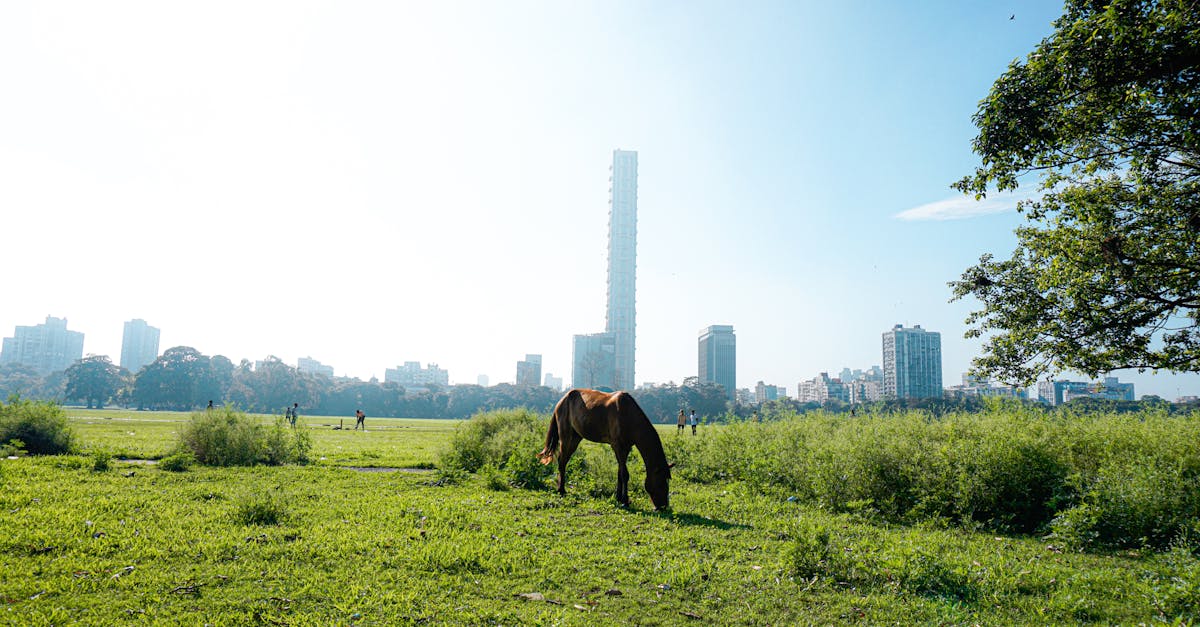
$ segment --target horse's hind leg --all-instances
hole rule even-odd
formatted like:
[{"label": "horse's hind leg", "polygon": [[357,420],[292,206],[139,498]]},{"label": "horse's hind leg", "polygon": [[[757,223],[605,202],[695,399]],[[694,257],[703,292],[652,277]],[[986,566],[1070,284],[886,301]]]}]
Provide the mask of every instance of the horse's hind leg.
[{"label": "horse's hind leg", "polygon": [[629,506],[628,484],[629,480],[629,472],[627,466],[627,461],[630,451],[629,446],[612,445],[618,464],[618,472],[616,492],[616,499],[622,506]]},{"label": "horse's hind leg", "polygon": [[566,491],[566,471],[569,460],[580,443],[581,439],[573,430],[560,428],[560,449],[558,457],[558,465],[559,469],[557,493],[565,495]]}]

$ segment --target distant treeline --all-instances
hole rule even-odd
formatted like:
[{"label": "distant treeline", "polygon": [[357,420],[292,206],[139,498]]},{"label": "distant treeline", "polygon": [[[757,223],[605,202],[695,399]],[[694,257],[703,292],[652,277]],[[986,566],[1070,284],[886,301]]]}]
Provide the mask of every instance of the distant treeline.
[{"label": "distant treeline", "polygon": [[[171,347],[153,362],[134,374],[115,365],[109,357],[91,355],[80,360],[65,371],[42,376],[21,364],[0,366],[0,399],[18,395],[22,398],[101,407],[112,405],[137,409],[187,411],[205,407],[211,400],[215,406],[229,405],[254,413],[283,413],[286,407],[299,403],[301,415],[353,416],[357,408],[374,417],[466,418],[483,411],[522,407],[540,413],[550,413],[562,393],[549,387],[502,384],[486,387],[476,385],[428,386],[410,389],[395,383],[320,376],[302,372],[273,356],[255,365],[246,359],[237,364],[222,355],[207,356],[191,347]],[[722,417],[727,410],[722,390],[715,385],[694,383],[682,386],[668,385],[640,391],[637,396],[644,409],[655,421],[669,422],[680,409],[695,409],[700,415]]]},{"label": "distant treeline", "polygon": [[[304,373],[272,356],[256,365],[244,359],[237,365],[223,355],[207,356],[190,347],[179,346],[169,350],[135,374],[117,366],[106,356],[89,355],[63,371],[43,376],[20,364],[0,366],[0,399],[13,396],[97,407],[112,405],[137,409],[186,411],[204,407],[211,401],[217,406],[230,405],[252,413],[280,413],[296,402],[304,415],[352,416],[357,408],[374,417],[467,418],[479,412],[522,407],[543,414],[550,412],[562,393],[549,387],[502,384],[486,387],[476,385],[428,386],[410,389],[395,383],[326,377]],[[934,415],[982,411],[990,401],[978,398],[889,401],[853,406],[835,400],[822,404],[783,399],[756,405],[729,404],[721,387],[689,376],[680,386],[672,383],[641,388],[634,392],[637,402],[655,423],[672,423],[680,410],[696,412],[703,422],[770,420],[778,416],[819,410],[836,413],[924,410]],[[1072,411],[1124,412],[1153,408],[1173,412],[1190,410],[1187,406],[1173,405],[1155,396],[1134,402],[1076,398],[1065,406]]]}]

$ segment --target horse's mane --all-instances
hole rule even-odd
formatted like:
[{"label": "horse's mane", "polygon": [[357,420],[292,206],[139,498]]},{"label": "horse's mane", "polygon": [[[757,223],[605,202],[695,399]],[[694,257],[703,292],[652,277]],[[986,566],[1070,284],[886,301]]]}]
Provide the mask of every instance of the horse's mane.
[{"label": "horse's mane", "polygon": [[620,392],[618,402],[620,411],[627,411],[634,417],[638,427],[637,435],[634,442],[638,449],[648,470],[652,468],[665,470],[669,468],[664,449],[659,434],[651,421],[629,393]]}]

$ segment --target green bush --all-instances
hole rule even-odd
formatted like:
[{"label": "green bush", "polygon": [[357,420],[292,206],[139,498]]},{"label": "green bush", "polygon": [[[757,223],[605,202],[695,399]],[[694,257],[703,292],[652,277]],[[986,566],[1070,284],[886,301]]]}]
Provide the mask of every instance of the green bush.
[{"label": "green bush", "polygon": [[0,457],[14,457],[26,454],[24,443],[18,439],[14,439],[0,444]]},{"label": "green bush", "polygon": [[189,450],[181,450],[163,458],[159,461],[158,467],[163,470],[173,472],[182,472],[188,470],[196,461],[195,457]]},{"label": "green bush", "polygon": [[55,455],[67,453],[73,449],[74,437],[65,413],[58,404],[46,401],[27,401],[13,395],[7,403],[0,403],[0,442],[7,443],[18,441],[26,452],[32,455]]},{"label": "green bush", "polygon": [[92,455],[93,464],[91,469],[96,472],[101,472],[108,471],[111,467],[112,455],[106,451],[95,451]]},{"label": "green bush", "polygon": [[234,522],[245,525],[275,525],[284,521],[288,515],[288,511],[282,502],[269,494],[261,494],[242,498],[237,504],[233,513]]},{"label": "green bush", "polygon": [[703,483],[737,481],[755,491],[790,496],[834,512],[851,512],[901,523],[937,521],[1018,533],[1041,533],[1051,529],[1062,540],[1081,547],[1167,546],[1183,529],[1200,524],[1200,414],[1172,416],[1158,410],[1124,415],[1053,413],[1013,404],[989,403],[986,412],[935,416],[923,412],[867,413],[852,416],[813,412],[762,423],[743,422],[712,430],[703,438],[664,436],[667,457],[677,463],[674,478]]},{"label": "green bush", "polygon": [[807,579],[827,573],[830,563],[830,557],[832,550],[832,534],[827,526],[807,518],[800,518],[791,532],[792,539],[785,552],[786,559],[792,571],[796,576]]},{"label": "green bush", "polygon": [[478,473],[489,489],[496,491],[506,491],[510,489],[509,478],[507,474],[502,470],[491,464],[486,464],[480,468]]},{"label": "green bush", "polygon": [[487,464],[503,469],[512,455],[518,453],[536,459],[536,453],[542,449],[548,419],[524,409],[480,413],[458,426],[447,449],[442,452],[439,463],[439,468],[455,468],[474,473]]},{"label": "green bush", "polygon": [[180,435],[179,449],[190,453],[198,463],[213,466],[250,466],[259,464],[276,465],[288,463],[307,463],[311,447],[311,440],[308,434],[300,429],[292,429],[279,417],[272,426],[263,425],[259,420],[228,407],[194,413]]}]

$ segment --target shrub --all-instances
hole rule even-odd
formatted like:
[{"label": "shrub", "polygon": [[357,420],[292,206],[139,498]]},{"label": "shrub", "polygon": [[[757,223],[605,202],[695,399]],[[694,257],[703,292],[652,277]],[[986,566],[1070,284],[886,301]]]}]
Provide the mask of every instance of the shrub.
[{"label": "shrub", "polygon": [[486,464],[480,468],[478,473],[483,479],[489,489],[497,491],[506,491],[510,489],[509,480],[508,475],[492,464]]},{"label": "shrub", "polygon": [[440,455],[439,468],[455,468],[474,473],[488,463],[500,469],[505,467],[510,457],[516,453],[536,459],[536,453],[543,447],[546,422],[544,418],[525,409],[478,413],[457,428],[448,448]]},{"label": "shrub", "polygon": [[828,569],[832,543],[831,533],[827,526],[806,518],[800,518],[792,531],[792,540],[785,550],[786,559],[793,573],[799,577],[807,579],[826,573]]},{"label": "shrub", "polygon": [[241,499],[236,506],[233,515],[235,522],[245,525],[276,525],[286,519],[288,513],[284,504],[269,494],[260,494]]},{"label": "shrub", "polygon": [[173,472],[182,472],[188,470],[196,460],[193,454],[187,450],[181,450],[162,458],[159,462],[158,467],[163,470]]},{"label": "shrub", "polygon": [[12,396],[7,403],[0,403],[0,442],[9,443],[15,440],[20,442],[26,452],[33,455],[56,455],[70,452],[73,448],[74,436],[64,411],[55,403],[44,401],[28,401]]},{"label": "shrub", "polygon": [[5,443],[0,443],[0,457],[16,457],[27,453],[24,446],[24,443],[18,439],[12,439]]},{"label": "shrub", "polygon": [[286,426],[282,418],[277,419],[270,428],[256,419],[229,407],[206,411],[194,412],[180,435],[180,451],[189,451],[196,461],[202,464],[214,466],[250,466],[258,464],[277,465],[287,463],[307,463],[312,441],[306,432]]},{"label": "shrub", "polygon": [[112,455],[106,451],[95,451],[92,456],[93,463],[92,466],[92,470],[96,472],[101,472],[108,471],[111,466]]},{"label": "shrub", "polygon": [[1083,496],[1083,502],[1058,516],[1052,526],[1054,536],[1070,546],[1078,548],[1106,547],[1111,548],[1139,548],[1144,546],[1159,549],[1167,548],[1174,541],[1185,538],[1200,516],[1200,480],[1196,477],[1181,476],[1177,467],[1165,467],[1156,460],[1143,458],[1136,464],[1109,464],[1102,468]]}]

